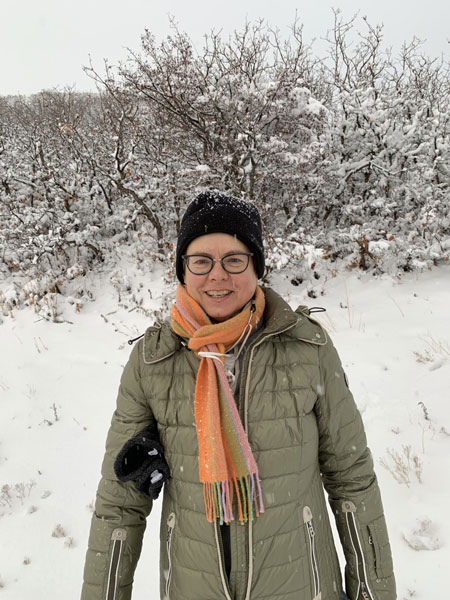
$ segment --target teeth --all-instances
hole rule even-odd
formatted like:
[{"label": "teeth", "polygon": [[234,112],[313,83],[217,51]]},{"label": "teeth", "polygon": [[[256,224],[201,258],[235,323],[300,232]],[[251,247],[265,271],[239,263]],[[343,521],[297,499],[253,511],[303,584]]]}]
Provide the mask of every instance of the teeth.
[{"label": "teeth", "polygon": [[206,292],[208,296],[219,297],[227,295],[230,293],[228,290],[224,290],[220,291],[210,291]]}]

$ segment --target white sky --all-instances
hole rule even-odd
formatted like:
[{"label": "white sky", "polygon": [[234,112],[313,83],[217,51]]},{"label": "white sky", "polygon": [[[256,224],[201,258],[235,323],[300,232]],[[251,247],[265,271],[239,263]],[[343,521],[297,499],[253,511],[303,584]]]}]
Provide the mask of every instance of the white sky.
[{"label": "white sky", "polygon": [[226,0],[222,2],[197,0],[0,0],[0,95],[37,93],[40,89],[74,85],[79,91],[93,89],[93,85],[81,69],[87,64],[91,55],[95,65],[100,67],[104,57],[113,63],[126,56],[126,47],[138,50],[141,36],[146,26],[160,39],[169,33],[168,13],[174,16],[181,30],[186,31],[197,44],[201,45],[202,35],[214,28],[228,33],[235,29],[241,29],[246,19],[254,20],[260,17],[286,34],[297,10],[304,27],[305,39],[323,38],[333,22],[332,6],[341,8],[344,16],[349,18],[359,10],[361,15],[366,15],[371,24],[384,23],[385,42],[397,49],[414,35],[427,40],[425,51],[431,55],[450,54],[450,2],[446,0],[335,0],[296,1],[292,0]]}]

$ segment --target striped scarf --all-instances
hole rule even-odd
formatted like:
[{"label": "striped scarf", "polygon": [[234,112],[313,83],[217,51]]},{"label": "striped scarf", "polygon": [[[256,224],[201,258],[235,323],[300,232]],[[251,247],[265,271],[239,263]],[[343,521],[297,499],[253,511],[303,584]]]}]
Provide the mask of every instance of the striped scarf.
[{"label": "striped scarf", "polygon": [[264,510],[257,466],[239,415],[224,367],[224,353],[250,334],[262,317],[265,304],[264,292],[257,286],[254,300],[250,302],[235,316],[223,322],[213,323],[201,307],[188,293],[185,287],[179,284],[176,299],[171,311],[171,327],[174,332],[188,341],[188,347],[200,357],[200,364],[197,375],[194,400],[195,418],[199,450],[199,468],[200,480],[203,484],[207,520],[211,522],[229,523],[234,519],[232,506],[234,493],[236,494],[239,519],[242,524]]}]

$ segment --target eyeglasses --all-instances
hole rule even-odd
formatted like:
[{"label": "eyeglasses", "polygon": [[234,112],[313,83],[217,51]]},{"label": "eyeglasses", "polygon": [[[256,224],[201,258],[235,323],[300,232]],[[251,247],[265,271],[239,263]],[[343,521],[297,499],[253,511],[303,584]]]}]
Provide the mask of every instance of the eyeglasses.
[{"label": "eyeglasses", "polygon": [[215,259],[207,255],[186,255],[182,256],[183,261],[191,273],[198,275],[207,275],[213,268],[215,262],[220,262],[225,271],[231,274],[236,274],[244,272],[247,268],[249,264],[250,257],[253,256],[253,253],[234,253],[225,255],[221,258]]}]

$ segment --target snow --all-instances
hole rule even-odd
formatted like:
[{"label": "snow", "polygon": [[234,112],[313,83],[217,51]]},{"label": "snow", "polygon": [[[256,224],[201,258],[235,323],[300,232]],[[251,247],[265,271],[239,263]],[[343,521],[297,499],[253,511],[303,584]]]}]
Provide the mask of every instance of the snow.
[{"label": "snow", "polygon": [[[118,304],[116,288],[99,274],[97,300],[84,303],[80,309],[66,302],[61,305],[60,323],[51,323],[27,308],[4,317],[0,329],[0,349],[2,360],[0,379],[1,436],[0,441],[0,532],[0,592],[2,600],[79,598],[91,512],[97,486],[106,434],[114,407],[120,374],[131,350],[126,341],[144,331],[152,318]],[[450,294],[450,269],[444,266],[423,273],[408,274],[399,279],[350,273],[315,282],[316,299],[307,298],[306,286],[293,286],[286,271],[272,276],[272,285],[295,307],[300,304],[325,306],[327,312],[314,315],[327,329],[339,351],[347,376],[364,420],[382,492],[394,556],[399,600],[441,598],[446,587],[449,561],[450,437],[450,318],[447,305]],[[161,499],[157,500],[151,514],[136,575],[134,598],[159,598],[158,584],[159,520]],[[153,313],[157,308],[155,299],[173,298],[173,287],[163,282],[160,271],[153,271],[145,285],[151,287],[153,303],[145,307]],[[130,282],[139,276],[130,269]],[[395,469],[395,459],[403,471]]]}]

